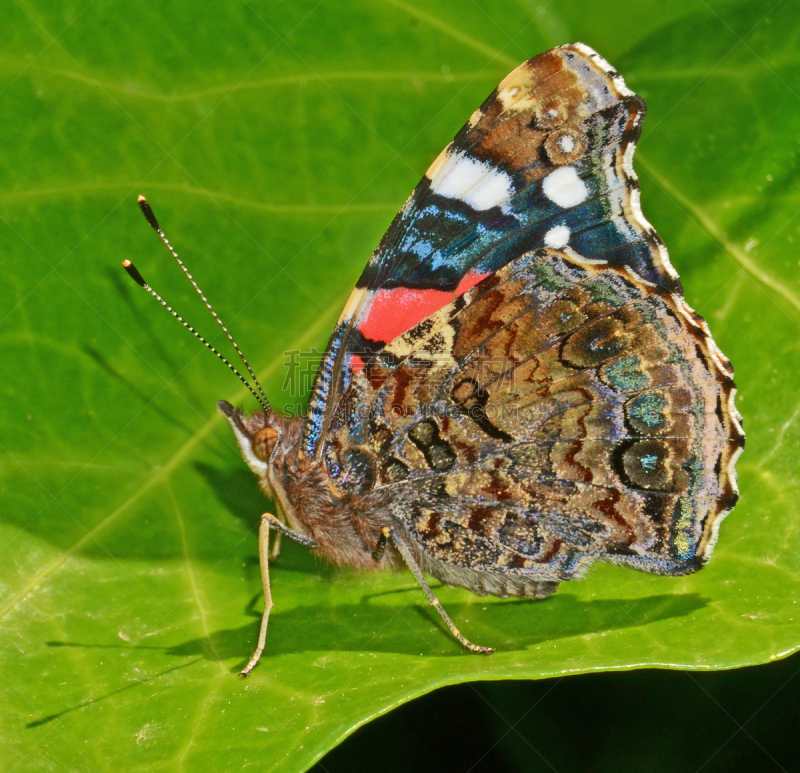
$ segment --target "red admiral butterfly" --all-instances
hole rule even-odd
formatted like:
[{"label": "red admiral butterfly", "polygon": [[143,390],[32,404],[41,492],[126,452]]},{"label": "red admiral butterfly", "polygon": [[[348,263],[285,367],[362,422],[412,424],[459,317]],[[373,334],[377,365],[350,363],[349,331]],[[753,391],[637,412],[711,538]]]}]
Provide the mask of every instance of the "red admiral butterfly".
[{"label": "red admiral butterfly", "polygon": [[[581,576],[596,559],[658,574],[679,575],[699,570],[711,556],[720,523],[738,499],[734,464],[744,445],[731,364],[717,348],[703,319],[688,306],[664,244],[642,214],[632,160],[646,106],[604,59],[582,43],[561,46],[527,61],[505,78],[431,166],[391,225],[366,267],[330,339],[304,418],[285,418],[271,408],[250,366],[244,361],[258,390],[248,386],[263,408],[248,416],[225,401],[218,403],[264,493],[275,501],[277,516],[264,514],[259,538],[265,607],[257,650],[241,674],[248,675],[263,653],[271,601],[268,573],[269,528],[320,552],[335,563],[371,568],[407,565],[458,642],[474,652],[492,652],[465,639],[440,605],[423,574],[480,594],[545,598],[562,582]],[[169,247],[146,201],[139,199],[144,213]],[[127,260],[128,272],[166,306]]]}]

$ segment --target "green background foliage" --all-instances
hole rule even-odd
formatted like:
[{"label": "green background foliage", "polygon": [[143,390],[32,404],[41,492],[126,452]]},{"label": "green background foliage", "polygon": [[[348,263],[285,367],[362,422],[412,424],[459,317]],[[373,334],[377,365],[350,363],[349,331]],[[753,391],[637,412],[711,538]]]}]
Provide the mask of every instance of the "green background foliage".
[{"label": "green background foliage", "polygon": [[[525,679],[648,666],[723,670],[782,658],[800,646],[797,456],[800,286],[796,240],[800,238],[798,8],[796,1],[603,3],[359,1],[130,4],[119,0],[19,0],[1,5],[0,142],[0,348],[0,483],[1,753],[6,768],[106,770],[150,770],[305,769],[362,723],[438,686],[473,680]],[[158,291],[219,344],[212,322],[135,208],[136,194],[145,192],[176,246],[255,366],[275,404],[304,399],[284,390],[284,351],[322,349],[340,308],[378,239],[427,166],[499,80],[520,60],[578,38],[608,58],[650,105],[636,160],[645,213],[668,244],[691,305],[704,315],[736,369],[749,446],[739,465],[742,500],[724,526],[712,564],[694,577],[662,578],[604,565],[543,603],[489,599],[442,587],[436,592],[470,639],[499,648],[491,659],[466,654],[447,635],[408,573],[371,575],[331,570],[296,545],[287,545],[271,577],[276,602],[265,659],[246,683],[235,676],[255,644],[260,606],[255,528],[266,505],[213,404],[221,398],[254,407],[229,373],[122,274],[118,261],[131,257]]]}]

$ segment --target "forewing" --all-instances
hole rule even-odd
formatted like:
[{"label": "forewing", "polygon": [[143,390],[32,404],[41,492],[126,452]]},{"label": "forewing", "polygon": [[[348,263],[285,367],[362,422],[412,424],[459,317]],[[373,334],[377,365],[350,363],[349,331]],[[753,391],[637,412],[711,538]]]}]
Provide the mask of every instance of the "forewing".
[{"label": "forewing", "polygon": [[664,292],[681,293],[681,286],[660,240],[640,212],[638,185],[630,163],[646,106],[602,58],[581,43],[556,48],[522,64],[501,83],[434,162],[391,225],[368,264],[335,329],[310,400],[304,436],[305,454],[318,456],[331,417],[355,373],[389,342],[526,252],[541,246],[559,248],[567,245],[583,257],[629,270]]}]

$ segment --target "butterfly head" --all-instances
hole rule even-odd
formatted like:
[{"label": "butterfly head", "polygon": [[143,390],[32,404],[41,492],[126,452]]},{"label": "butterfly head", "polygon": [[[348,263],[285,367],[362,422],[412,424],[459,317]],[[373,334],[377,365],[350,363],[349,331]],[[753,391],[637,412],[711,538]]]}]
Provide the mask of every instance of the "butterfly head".
[{"label": "butterfly head", "polygon": [[266,478],[270,462],[280,445],[283,426],[283,422],[270,412],[264,411],[257,411],[248,416],[225,401],[219,401],[217,405],[219,410],[228,420],[243,456],[251,470],[262,479]]}]

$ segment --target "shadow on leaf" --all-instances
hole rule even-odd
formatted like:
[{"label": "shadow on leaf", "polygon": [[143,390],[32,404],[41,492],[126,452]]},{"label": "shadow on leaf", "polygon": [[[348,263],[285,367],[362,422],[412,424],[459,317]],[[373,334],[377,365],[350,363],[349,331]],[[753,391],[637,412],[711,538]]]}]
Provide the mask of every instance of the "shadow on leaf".
[{"label": "shadow on leaf", "polygon": [[248,530],[257,531],[261,514],[273,509],[271,500],[267,499],[259,490],[257,480],[253,473],[243,463],[233,468],[218,468],[202,462],[194,462],[193,467],[213,490],[220,504],[240,521]]},{"label": "shadow on leaf", "polygon": [[[446,607],[456,623],[475,642],[496,647],[498,652],[519,651],[546,641],[643,626],[667,619],[687,616],[707,606],[710,600],[698,594],[663,594],[647,598],[584,600],[566,593],[535,603],[525,600],[480,601],[476,604],[450,603]],[[266,652],[262,664],[268,664],[270,656],[308,651],[360,652],[366,651],[435,656],[475,657],[461,648],[452,638],[431,608],[414,602],[400,606],[367,603],[359,604],[303,606],[282,612],[277,609],[272,612]],[[161,650],[169,657],[199,657],[218,662],[238,658],[237,671],[245,664],[257,640],[260,615],[255,609],[256,596],[247,609],[257,620],[236,628],[218,630],[207,637],[191,639],[176,645],[160,647],[156,645],[103,645],[53,641],[47,646]]]},{"label": "shadow on leaf", "polygon": [[[122,687],[95,698],[90,698],[62,711],[48,715],[27,723],[26,728],[31,729],[45,725],[70,713],[109,699],[124,692],[151,682],[175,671],[187,668],[201,659],[196,657],[194,660],[165,669],[158,673],[146,678],[136,680]],[[48,646],[66,646],[59,642],[48,642]]]}]

